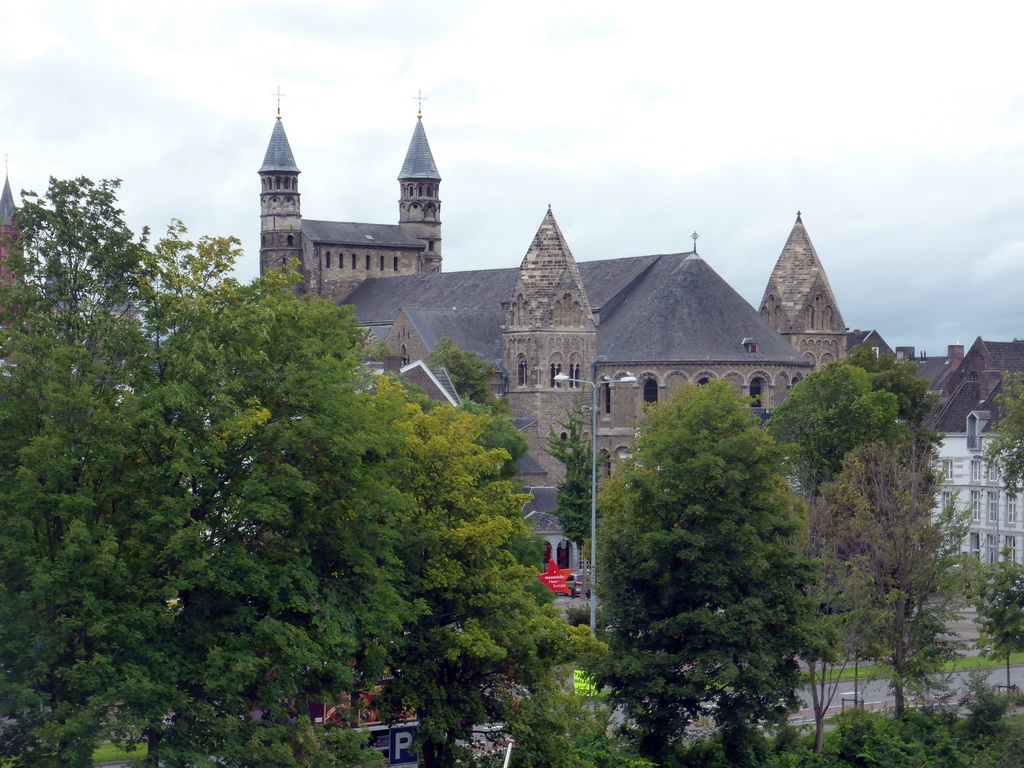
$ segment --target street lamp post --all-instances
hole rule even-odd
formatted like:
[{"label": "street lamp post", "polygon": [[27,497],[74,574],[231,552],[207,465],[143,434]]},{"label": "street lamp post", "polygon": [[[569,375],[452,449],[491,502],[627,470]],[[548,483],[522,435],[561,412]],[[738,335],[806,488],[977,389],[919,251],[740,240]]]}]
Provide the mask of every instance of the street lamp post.
[{"label": "street lamp post", "polygon": [[[596,609],[597,603],[596,576],[597,544],[597,507],[596,503],[597,485],[597,464],[598,392],[600,386],[615,383],[611,380],[595,381],[572,378],[564,374],[558,374],[553,379],[558,382],[567,382],[590,385],[592,392],[592,440],[591,507],[591,550],[590,573],[590,627],[592,636],[596,635]],[[635,376],[628,375],[617,381],[624,382],[636,382]]]}]

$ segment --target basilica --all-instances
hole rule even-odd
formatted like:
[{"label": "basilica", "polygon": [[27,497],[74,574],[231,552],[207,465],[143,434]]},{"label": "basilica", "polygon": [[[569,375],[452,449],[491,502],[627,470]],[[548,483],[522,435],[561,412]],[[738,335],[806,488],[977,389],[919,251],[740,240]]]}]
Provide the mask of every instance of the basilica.
[{"label": "basilica", "polygon": [[576,262],[549,206],[535,234],[523,233],[525,254],[518,267],[445,273],[442,268],[441,178],[419,115],[399,177],[398,224],[376,224],[303,218],[300,205],[299,171],[280,117],[276,120],[260,173],[261,273],[295,259],[303,281],[295,289],[352,306],[363,326],[405,362],[425,358],[443,336],[495,365],[494,393],[507,398],[532,451],[521,465],[527,484],[550,487],[559,477],[562,469],[543,449],[553,428],[557,433],[568,409],[593,394],[580,389],[598,381],[598,447],[609,459],[608,472],[628,454],[635,427],[645,408],[683,384],[725,380],[750,399],[751,409],[762,416],[781,401],[790,387],[810,372],[846,354],[847,332],[824,270],[799,214],[772,272],[759,309],[750,305],[694,251]]}]

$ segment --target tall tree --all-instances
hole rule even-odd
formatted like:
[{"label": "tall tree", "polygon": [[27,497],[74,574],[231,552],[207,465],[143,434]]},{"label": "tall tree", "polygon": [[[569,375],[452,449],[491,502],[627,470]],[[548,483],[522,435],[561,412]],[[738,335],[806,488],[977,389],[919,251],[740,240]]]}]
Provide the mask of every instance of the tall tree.
[{"label": "tall tree", "polygon": [[793,388],[786,398],[774,411],[767,424],[768,431],[780,443],[788,446],[795,479],[805,500],[813,499],[821,485],[831,479],[841,470],[844,457],[852,450],[866,444],[891,440],[900,432],[898,397],[891,392],[873,389],[871,375],[861,367],[840,362],[835,362],[812,374]]},{"label": "tall tree", "polygon": [[1010,686],[1010,654],[1024,651],[1024,567],[1010,559],[1004,559],[986,568],[982,572],[981,587],[976,604],[979,625],[981,632],[980,644],[987,654],[996,658],[1006,658],[1007,686]]},{"label": "tall tree", "polygon": [[884,666],[895,695],[897,714],[906,707],[906,691],[920,686],[955,653],[955,645],[946,634],[944,622],[952,617],[965,588],[964,556],[959,555],[959,546],[966,532],[966,520],[953,504],[934,515],[938,484],[935,472],[936,454],[931,442],[910,436],[892,445],[871,444],[850,454],[840,475],[823,492],[824,501],[834,508],[843,527],[838,533],[842,559],[863,568],[869,585],[869,597],[879,615],[872,630],[872,657]]},{"label": "tall tree", "polygon": [[[511,729],[536,708],[527,703],[548,693],[553,669],[593,646],[585,628],[571,628],[537,597],[536,560],[527,565],[515,558],[515,539],[531,536],[520,511],[526,498],[508,481],[495,478],[494,468],[508,457],[502,449],[487,449],[478,443],[488,417],[442,406],[424,413],[417,405],[402,402],[382,381],[376,406],[391,413],[405,435],[403,446],[392,467],[392,476],[406,501],[395,509],[400,528],[403,594],[415,611],[415,618],[390,644],[391,677],[381,698],[392,714],[414,709],[419,719],[420,756],[426,768],[452,765],[465,751],[473,724],[503,723]],[[526,742],[519,749],[527,752],[537,747]]]},{"label": "tall tree", "polygon": [[597,676],[636,727],[642,752],[660,761],[683,737],[685,726],[709,713],[722,729],[727,759],[733,765],[754,765],[755,724],[781,722],[795,701],[794,690],[800,679],[797,658],[815,639],[816,618],[801,586],[816,577],[814,566],[794,543],[799,529],[795,500],[783,474],[783,457],[728,384],[718,383],[702,388],[686,388],[649,410],[634,446],[634,456],[613,477],[602,494],[602,590],[610,651]]},{"label": "tall tree", "polygon": [[349,313],[326,302],[299,300],[283,290],[282,278],[242,286],[223,278],[237,251],[233,240],[188,241],[177,223],[150,254],[128,231],[112,193],[117,185],[54,181],[45,198],[29,198],[20,218],[28,251],[14,263],[20,280],[0,289],[6,375],[0,378],[0,701],[0,751],[17,765],[87,766],[98,740],[149,741],[149,764],[182,765],[218,760],[221,765],[351,765],[359,736],[346,730],[328,735],[302,715],[309,699],[337,698],[381,674],[385,638],[395,633],[402,605],[389,578],[391,536],[385,512],[393,506],[382,457],[392,452],[401,435],[369,411],[355,372],[361,347],[357,325]]},{"label": "tall tree", "polygon": [[588,432],[588,420],[582,409],[577,407],[569,411],[559,430],[552,428],[547,443],[547,453],[563,464],[565,471],[564,479],[558,484],[556,491],[557,508],[555,512],[561,524],[564,535],[573,542],[580,544],[591,536],[592,450],[592,442]]},{"label": "tall tree", "polygon": [[877,354],[869,347],[861,345],[854,348],[846,359],[846,363],[863,369],[869,373],[872,390],[890,392],[897,397],[897,417],[912,428],[919,428],[939,397],[930,392],[928,380],[919,376],[917,363],[909,360],[898,360],[893,354]]},{"label": "tall tree", "polygon": [[1006,490],[1015,497],[1024,490],[1024,382],[1019,374],[1007,372],[1003,376],[1001,391],[996,398],[996,402],[999,418],[991,429],[992,437],[986,441],[985,452],[986,456],[997,468]]}]

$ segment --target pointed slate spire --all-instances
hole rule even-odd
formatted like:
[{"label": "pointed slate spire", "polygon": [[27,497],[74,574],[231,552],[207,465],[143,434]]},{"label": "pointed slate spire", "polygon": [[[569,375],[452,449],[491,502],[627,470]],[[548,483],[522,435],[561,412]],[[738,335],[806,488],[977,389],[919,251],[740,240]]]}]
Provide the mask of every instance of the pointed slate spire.
[{"label": "pointed slate spire", "polygon": [[12,226],[14,223],[14,200],[8,178],[5,175],[5,180],[2,193],[0,196],[0,225],[5,226]]},{"label": "pointed slate spire", "polygon": [[834,331],[845,331],[845,326],[825,271],[798,212],[796,221],[769,279],[761,305],[763,313],[780,332]]},{"label": "pointed slate spire", "polygon": [[280,116],[278,116],[275,123],[263,164],[258,172],[292,172],[296,173],[300,172],[295,162]]},{"label": "pointed slate spire", "polygon": [[415,179],[427,179],[440,181],[441,179],[432,155],[422,122],[422,117],[419,116],[398,180]]}]

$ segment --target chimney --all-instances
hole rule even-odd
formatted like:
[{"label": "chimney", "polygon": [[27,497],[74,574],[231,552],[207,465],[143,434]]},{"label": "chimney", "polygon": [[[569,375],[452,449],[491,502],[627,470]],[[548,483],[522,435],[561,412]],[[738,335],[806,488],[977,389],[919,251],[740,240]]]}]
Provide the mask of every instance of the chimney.
[{"label": "chimney", "polygon": [[385,372],[392,373],[400,373],[402,367],[401,362],[402,358],[397,355],[385,355],[383,367]]},{"label": "chimney", "polygon": [[964,345],[960,344],[956,344],[954,345],[948,345],[947,357],[950,368],[950,373],[955,372],[964,359]]}]

